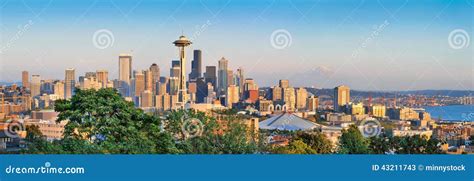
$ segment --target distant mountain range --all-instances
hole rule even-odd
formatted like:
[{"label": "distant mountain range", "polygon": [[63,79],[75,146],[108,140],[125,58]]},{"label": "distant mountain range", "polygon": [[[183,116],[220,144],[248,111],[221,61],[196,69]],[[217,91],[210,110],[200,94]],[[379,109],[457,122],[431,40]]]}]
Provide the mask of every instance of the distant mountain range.
[{"label": "distant mountain range", "polygon": [[[470,96],[474,96],[474,91],[472,90],[419,90],[397,91],[367,91],[355,90],[351,90],[351,96],[357,96],[368,97],[369,93],[372,97],[394,97],[397,95],[415,95],[436,96],[444,96],[457,97]],[[333,89],[325,89],[307,88],[308,92],[310,92],[315,95],[327,95],[331,96],[335,93]]]},{"label": "distant mountain range", "polygon": [[[351,96],[358,97],[358,96],[365,97],[369,97],[369,95],[373,97],[384,97],[389,98],[402,95],[415,95],[436,96],[444,96],[457,97],[470,96],[474,96],[474,90],[418,90],[396,91],[373,91],[355,90],[351,90]],[[334,89],[322,88],[324,89],[306,87],[308,88],[306,88],[308,92],[314,95],[321,96],[328,96],[332,97],[334,93]],[[261,89],[269,89],[268,87],[264,87]]]}]

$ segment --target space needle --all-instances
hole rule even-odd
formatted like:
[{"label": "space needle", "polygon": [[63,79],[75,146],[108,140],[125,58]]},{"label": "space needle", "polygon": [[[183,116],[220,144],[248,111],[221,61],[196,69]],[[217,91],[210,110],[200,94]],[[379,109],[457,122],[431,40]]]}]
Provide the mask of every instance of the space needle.
[{"label": "space needle", "polygon": [[178,97],[178,101],[177,101],[180,106],[184,106],[185,103],[186,105],[187,99],[186,79],[185,73],[186,74],[185,68],[186,66],[185,47],[186,47],[192,44],[193,43],[189,40],[183,35],[179,37],[179,39],[173,42],[174,45],[179,48],[180,60],[180,74],[179,78]]}]

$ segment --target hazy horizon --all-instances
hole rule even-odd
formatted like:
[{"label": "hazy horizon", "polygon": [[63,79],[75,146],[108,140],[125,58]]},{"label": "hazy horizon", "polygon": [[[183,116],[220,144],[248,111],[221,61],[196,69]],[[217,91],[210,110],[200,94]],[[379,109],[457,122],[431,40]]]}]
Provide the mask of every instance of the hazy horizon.
[{"label": "hazy horizon", "polygon": [[[64,69],[71,67],[76,68],[76,78],[84,73],[102,69],[108,69],[110,79],[118,78],[118,55],[122,53],[133,53],[133,70],[147,69],[153,62],[159,64],[162,76],[168,76],[171,60],[178,58],[178,51],[171,43],[183,33],[194,42],[187,52],[187,72],[191,71],[192,49],[203,50],[202,70],[207,66],[217,66],[217,62],[222,56],[229,60],[229,68],[235,71],[239,67],[244,68],[245,76],[255,79],[260,88],[276,85],[279,79],[289,79],[292,86],[328,88],[343,84],[355,90],[380,91],[425,90],[474,90],[474,48],[469,41],[473,34],[474,5],[467,1],[438,1],[427,4],[422,1],[390,2],[348,0],[341,2],[303,0],[299,1],[149,1],[116,1],[88,0],[80,1],[53,0],[0,1],[0,82],[21,81],[21,71],[26,70],[33,74],[39,74],[44,79],[64,79]],[[459,48],[450,44],[449,35],[458,30],[467,31],[466,45]],[[97,45],[93,35],[99,32],[110,32],[112,42],[107,46]],[[271,36],[281,32],[282,37]]]}]

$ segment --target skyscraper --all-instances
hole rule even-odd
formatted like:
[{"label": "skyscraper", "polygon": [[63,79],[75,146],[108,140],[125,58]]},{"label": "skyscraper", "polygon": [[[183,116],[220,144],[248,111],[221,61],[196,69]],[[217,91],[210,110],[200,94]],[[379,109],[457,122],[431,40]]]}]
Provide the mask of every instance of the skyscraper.
[{"label": "skyscraper", "polygon": [[190,74],[189,75],[189,80],[195,80],[200,77],[202,76],[202,54],[201,50],[194,50],[193,53],[192,69]]},{"label": "skyscraper", "polygon": [[283,89],[281,87],[275,86],[271,88],[272,92],[272,100],[275,101],[282,100],[283,98]]},{"label": "skyscraper", "polygon": [[64,83],[61,81],[56,81],[54,84],[54,94],[58,96],[60,100],[61,99],[64,99]]},{"label": "skyscraper", "polygon": [[295,89],[292,87],[286,87],[288,88],[283,88],[283,100],[288,107],[289,110],[293,110],[294,109],[296,104],[296,100]]},{"label": "skyscraper", "polygon": [[29,86],[29,72],[27,71],[22,71],[22,86],[25,88],[29,88],[30,84]]},{"label": "skyscraper", "polygon": [[228,79],[228,60],[226,60],[223,56],[218,62],[218,94],[220,95],[224,95],[227,93]]},{"label": "skyscraper", "polygon": [[75,69],[73,68],[69,68],[65,70],[65,76],[64,97],[65,99],[69,99],[73,96],[75,87]]},{"label": "skyscraper", "polygon": [[216,88],[217,79],[216,72],[216,66],[206,66],[206,72],[204,74],[205,81],[207,84],[207,82],[211,83],[214,88]]},{"label": "skyscraper", "polygon": [[41,93],[40,87],[41,85],[41,79],[40,75],[32,75],[31,79],[31,83],[30,87],[31,95],[32,97],[37,96],[39,96]]},{"label": "skyscraper", "polygon": [[157,87],[157,83],[159,82],[160,78],[160,70],[158,65],[154,63],[150,66],[149,70],[151,71],[152,75],[152,90],[153,94],[158,94]]},{"label": "skyscraper", "polygon": [[308,93],[306,89],[302,87],[301,87],[296,90],[296,108],[299,110],[303,110],[305,109],[307,105],[307,101]]},{"label": "skyscraper", "polygon": [[307,110],[310,111],[316,111],[318,107],[319,103],[319,98],[315,96],[312,96],[308,98],[307,101]]},{"label": "skyscraper", "polygon": [[106,88],[108,83],[108,71],[106,70],[97,70],[96,73],[97,81],[98,81],[102,88]]},{"label": "skyscraper", "polygon": [[227,73],[227,86],[234,85],[236,85],[233,78],[233,72],[232,70],[228,70]]},{"label": "skyscraper", "polygon": [[149,70],[145,70],[143,71],[144,75],[145,86],[145,90],[149,90],[151,92],[153,89],[153,79],[152,72],[148,69]]},{"label": "skyscraper", "polygon": [[235,85],[229,85],[228,90],[227,88],[226,102],[226,106],[230,108],[232,108],[233,104],[237,103],[239,100],[239,87],[238,87]]},{"label": "skyscraper", "polygon": [[151,91],[150,90],[146,90],[142,92],[141,93],[141,105],[139,106],[144,107],[153,107],[153,95]]},{"label": "skyscraper", "polygon": [[186,47],[193,43],[184,36],[180,36],[179,39],[173,42],[174,45],[179,48],[180,62],[180,68],[179,87],[178,98],[177,103],[182,104],[178,106],[184,106],[184,105],[187,101],[186,79],[186,68],[185,70],[186,64],[186,60],[185,47]]},{"label": "skyscraper", "polygon": [[129,54],[120,54],[119,57],[119,84],[120,92],[121,92],[123,96],[129,96],[130,92],[130,81],[132,77],[132,56]]},{"label": "skyscraper", "polygon": [[239,86],[239,90],[240,96],[243,96],[244,86],[244,80],[245,82],[244,76],[244,72],[242,67],[239,67],[237,70],[236,75],[237,79],[236,80],[235,85],[238,85]]},{"label": "skyscraper", "polygon": [[281,79],[283,80],[279,80],[279,86],[282,88],[288,88],[289,86],[289,80]]},{"label": "skyscraper", "polygon": [[134,96],[140,96],[141,94],[145,89],[145,76],[142,71],[136,71],[134,77]]},{"label": "skyscraper", "polygon": [[341,86],[335,87],[334,90],[334,110],[336,111],[340,111],[339,107],[348,104],[350,101],[350,89],[348,86],[342,85]]}]

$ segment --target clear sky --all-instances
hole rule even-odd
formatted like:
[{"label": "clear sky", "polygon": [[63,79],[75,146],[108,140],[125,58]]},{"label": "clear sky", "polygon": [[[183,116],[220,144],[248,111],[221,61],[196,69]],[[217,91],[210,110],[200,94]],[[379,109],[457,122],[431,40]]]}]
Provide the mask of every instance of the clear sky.
[{"label": "clear sky", "polygon": [[[108,69],[111,78],[118,78],[118,54],[123,53],[133,53],[133,69],[144,69],[157,62],[164,75],[169,75],[170,60],[178,58],[177,49],[171,43],[183,33],[192,39],[193,43],[189,50],[200,48],[203,52],[203,65],[216,65],[221,56],[227,58],[231,69],[243,68],[247,76],[255,79],[260,86],[276,85],[279,79],[288,79],[293,86],[333,87],[343,83],[354,89],[374,90],[453,89],[474,90],[474,39],[474,0],[442,1],[405,0],[371,1],[293,0],[234,0],[212,1],[186,0],[4,0],[0,0],[0,81],[20,81],[22,70],[28,70],[32,74],[39,74],[45,79],[64,79],[64,70],[69,67],[76,68],[76,76],[99,69]],[[106,42],[105,47],[93,39],[95,33],[101,30],[111,33],[113,42]],[[461,40],[451,40],[455,45],[450,45],[449,34],[461,32]],[[274,36],[277,32],[283,32],[282,37]],[[188,54],[189,68],[192,55]]]}]

